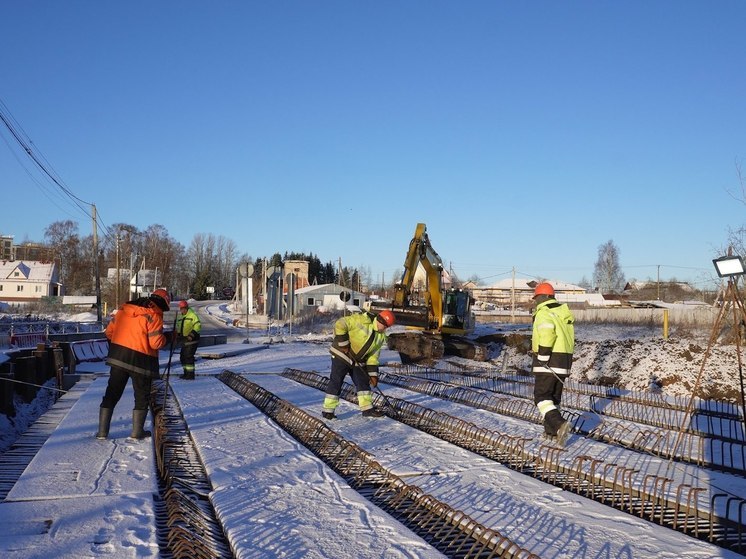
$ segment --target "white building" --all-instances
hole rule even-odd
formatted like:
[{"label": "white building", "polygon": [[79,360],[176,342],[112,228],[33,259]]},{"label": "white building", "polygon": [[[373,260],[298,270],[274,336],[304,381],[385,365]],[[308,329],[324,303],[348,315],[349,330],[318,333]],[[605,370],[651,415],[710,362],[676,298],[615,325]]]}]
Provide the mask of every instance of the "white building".
[{"label": "white building", "polygon": [[2,260],[0,264],[0,301],[11,303],[28,303],[38,301],[45,297],[57,297],[65,295],[63,287],[59,282],[58,268],[54,262],[29,261],[17,260],[10,261]]},{"label": "white building", "polygon": [[322,307],[329,309],[342,310],[348,305],[353,305],[362,308],[363,304],[367,301],[366,295],[351,289],[335,284],[323,284],[321,285],[313,285],[297,289],[294,292],[296,314],[305,309]]}]

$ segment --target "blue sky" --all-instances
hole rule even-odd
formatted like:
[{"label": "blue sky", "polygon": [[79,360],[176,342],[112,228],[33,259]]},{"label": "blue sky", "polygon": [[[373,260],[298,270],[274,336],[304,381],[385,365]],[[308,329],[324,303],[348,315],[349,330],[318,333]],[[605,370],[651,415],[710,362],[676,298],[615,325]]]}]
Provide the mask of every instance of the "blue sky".
[{"label": "blue sky", "polygon": [[[591,278],[599,246],[611,240],[617,245],[626,279],[686,279],[700,283],[714,275],[711,261],[726,243],[728,230],[744,224],[737,168],[746,156],[745,3],[740,1],[696,2],[686,1],[564,2],[436,1],[121,2],[8,0],[0,8],[0,102],[66,186],[79,199],[96,205],[102,224],[162,225],[186,247],[197,232],[228,237],[253,258],[279,252],[313,252],[322,260],[365,268],[376,278],[390,279],[401,266],[417,222],[425,222],[434,248],[462,279],[477,275],[487,284],[509,276],[513,267],[520,275],[574,282]],[[40,173],[0,124],[1,233],[41,242],[45,227],[57,220],[74,219],[82,235],[91,232],[90,218]],[[20,200],[30,200],[34,211],[15,211]]]}]

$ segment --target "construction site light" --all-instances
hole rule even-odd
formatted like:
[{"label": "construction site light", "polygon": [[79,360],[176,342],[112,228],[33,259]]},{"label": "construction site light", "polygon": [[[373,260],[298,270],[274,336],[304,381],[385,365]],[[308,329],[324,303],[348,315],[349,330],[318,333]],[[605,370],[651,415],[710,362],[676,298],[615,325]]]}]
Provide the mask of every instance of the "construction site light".
[{"label": "construction site light", "polygon": [[719,277],[729,277],[743,275],[746,271],[743,260],[740,256],[725,256],[712,260]]}]

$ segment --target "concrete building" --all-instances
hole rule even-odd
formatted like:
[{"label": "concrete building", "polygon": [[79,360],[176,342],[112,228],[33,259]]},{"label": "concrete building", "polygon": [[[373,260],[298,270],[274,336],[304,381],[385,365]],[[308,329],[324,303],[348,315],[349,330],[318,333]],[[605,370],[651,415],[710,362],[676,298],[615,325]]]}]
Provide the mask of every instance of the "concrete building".
[{"label": "concrete building", "polygon": [[13,240],[14,236],[0,236],[0,260],[6,261],[10,261],[15,260],[15,254]]},{"label": "concrete building", "polygon": [[293,288],[297,290],[297,289],[309,286],[309,262],[300,260],[286,260],[283,264],[283,280],[285,283],[284,291],[287,292],[287,283],[288,274],[294,274],[295,279]]}]

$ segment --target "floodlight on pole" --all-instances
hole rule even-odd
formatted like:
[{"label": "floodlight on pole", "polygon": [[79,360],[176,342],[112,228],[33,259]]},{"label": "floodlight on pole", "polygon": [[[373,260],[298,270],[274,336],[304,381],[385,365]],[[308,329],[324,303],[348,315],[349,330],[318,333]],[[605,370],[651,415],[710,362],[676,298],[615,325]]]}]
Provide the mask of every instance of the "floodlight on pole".
[{"label": "floodlight on pole", "polygon": [[734,277],[746,274],[746,269],[743,260],[740,256],[725,256],[718,258],[712,260],[715,267],[719,277]]},{"label": "floodlight on pole", "polygon": [[[737,278],[746,273],[743,260],[740,256],[732,256],[732,247],[728,247],[728,255],[712,260],[719,277],[728,279],[727,293],[723,298],[722,313],[720,314],[713,330],[714,332],[728,305],[733,307],[733,327],[735,334],[736,347],[738,360],[738,375],[740,383],[742,414],[745,428],[746,426],[746,389],[743,377],[743,368],[741,354],[741,344],[742,326],[746,320],[746,314],[743,301],[740,297],[737,287]],[[740,309],[741,315],[739,319],[738,313]]]}]

